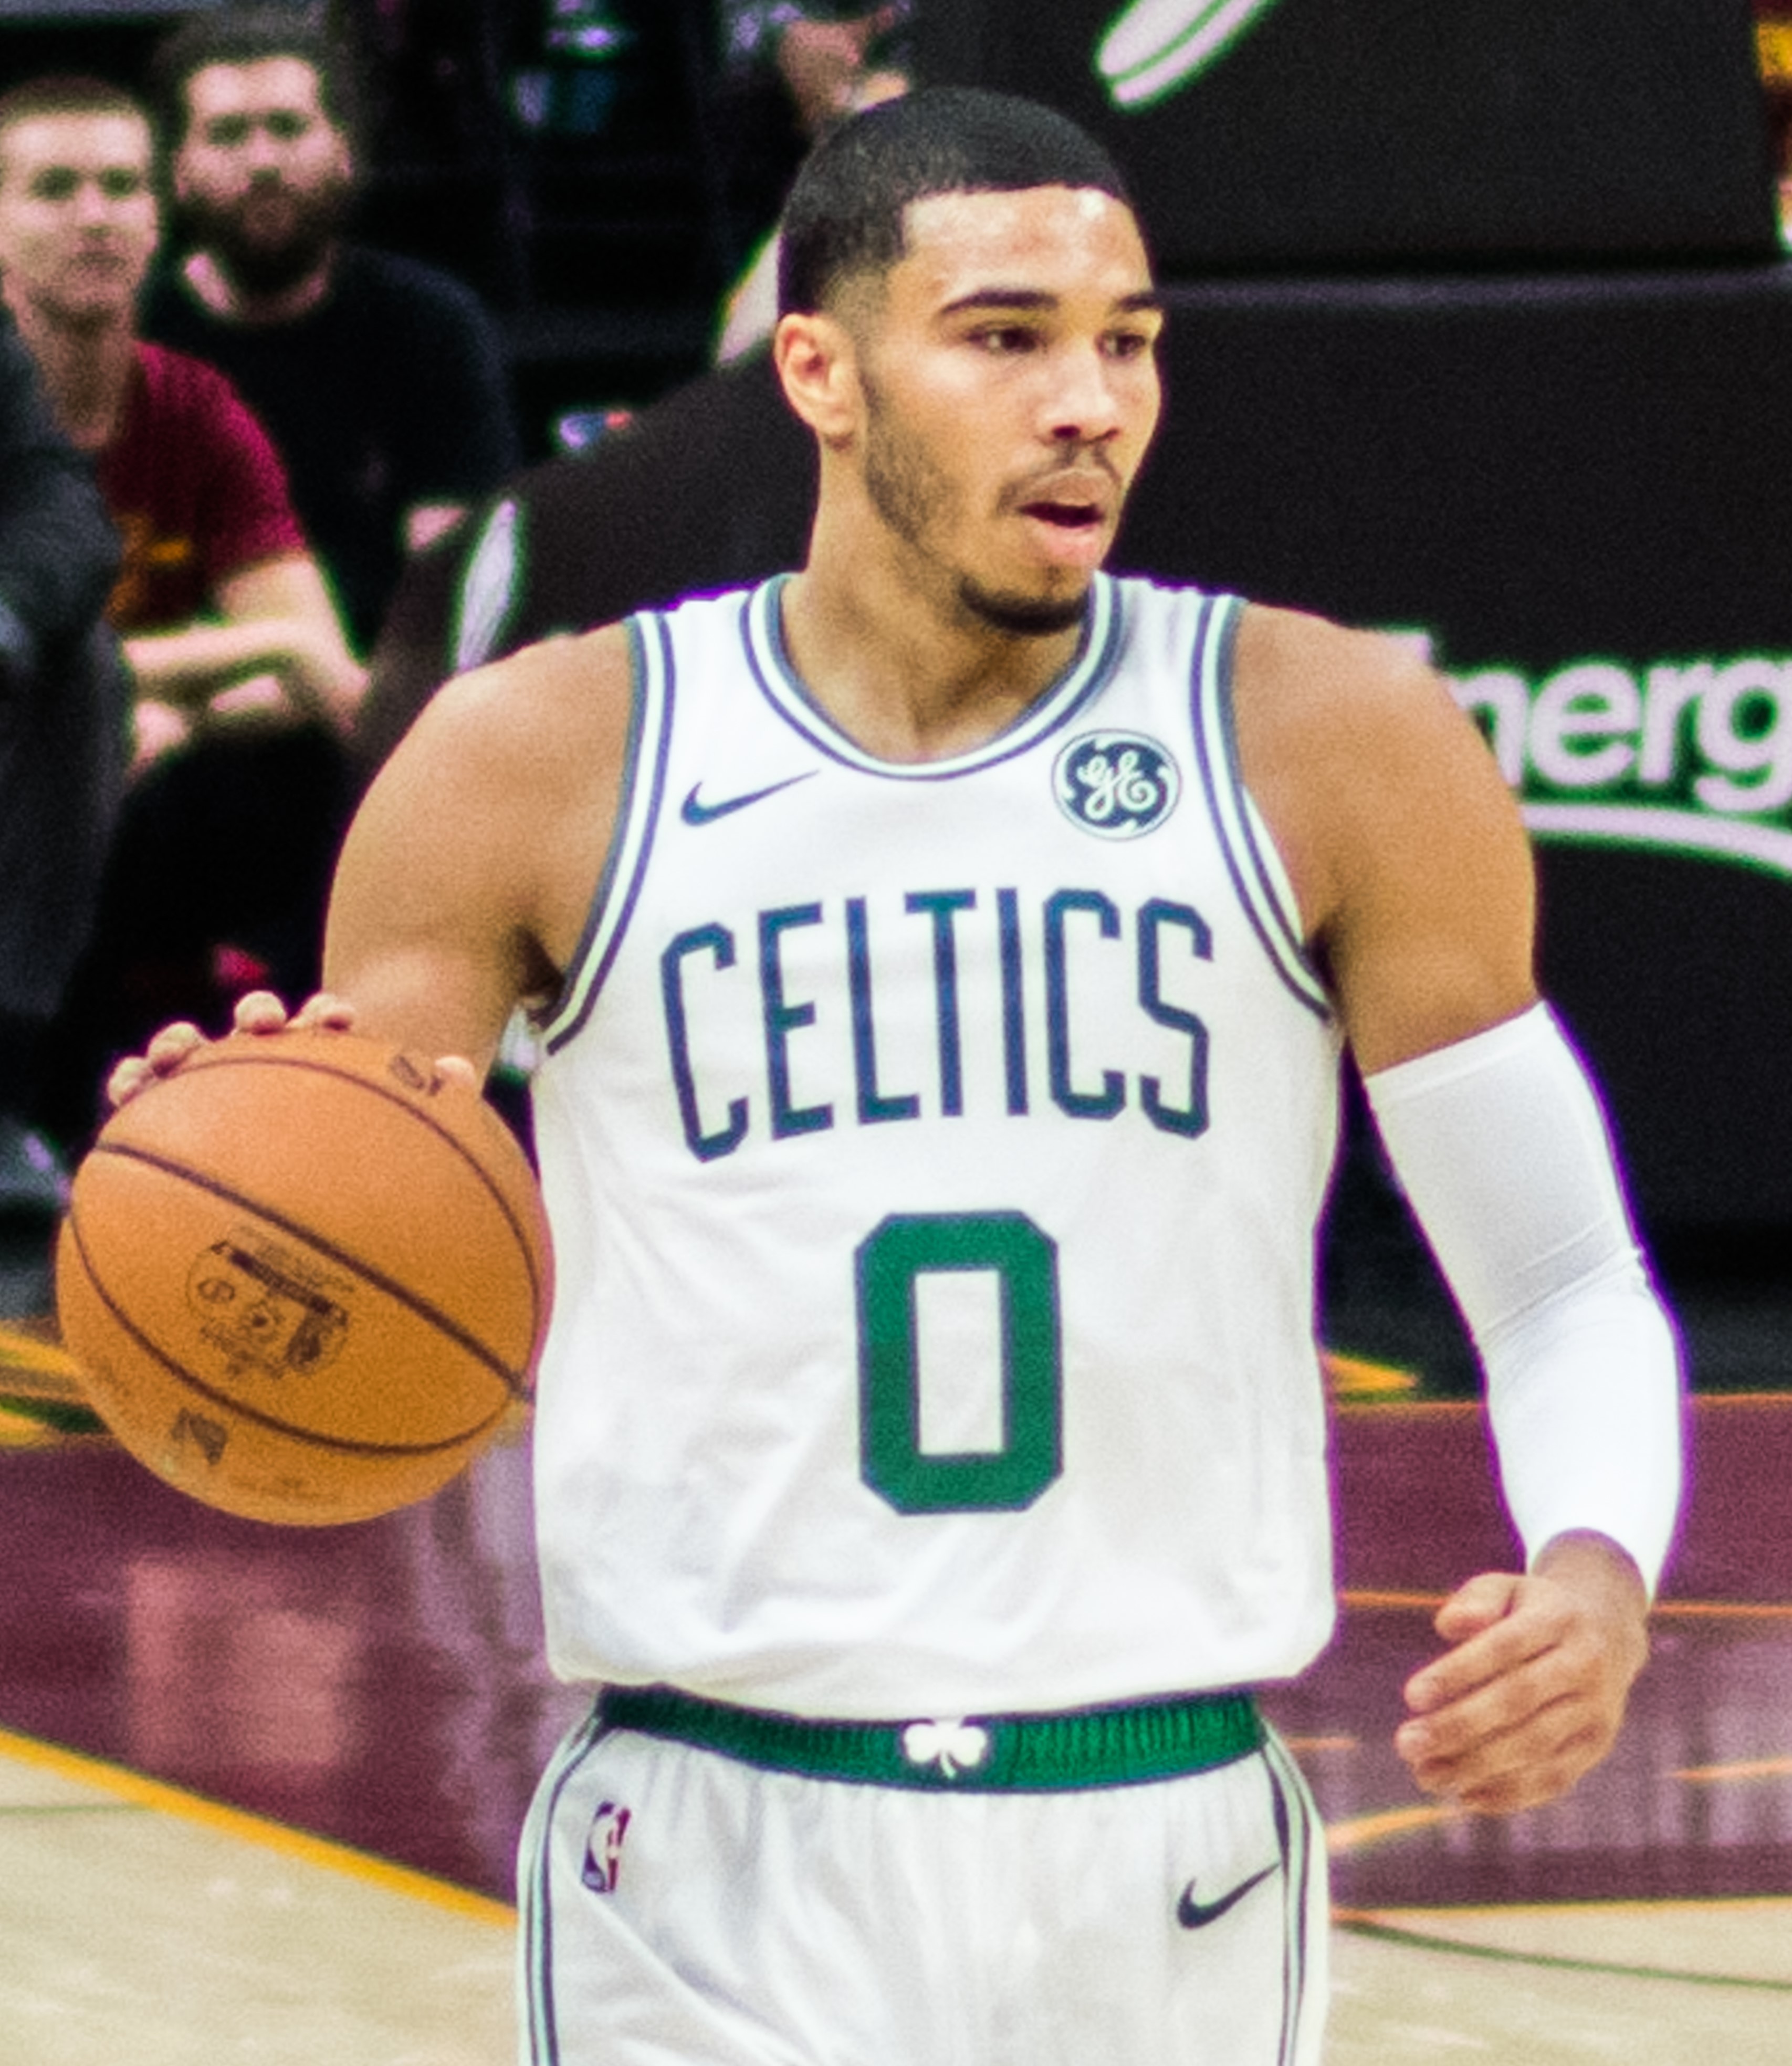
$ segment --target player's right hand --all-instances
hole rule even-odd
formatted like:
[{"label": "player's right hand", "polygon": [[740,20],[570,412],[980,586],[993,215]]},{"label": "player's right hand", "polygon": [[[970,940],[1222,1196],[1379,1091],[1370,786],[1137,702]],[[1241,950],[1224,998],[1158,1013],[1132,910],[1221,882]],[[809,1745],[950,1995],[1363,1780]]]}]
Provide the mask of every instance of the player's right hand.
[{"label": "player's right hand", "polygon": [[[279,997],[270,990],[248,991],[235,1003],[232,1031],[239,1034],[272,1035],[291,1027],[349,1032],[355,1030],[356,1009],[348,1000],[328,992],[318,992],[290,1015]],[[191,1022],[179,1021],[163,1027],[153,1036],[141,1055],[124,1058],[112,1070],[105,1089],[108,1103],[115,1110],[159,1080],[175,1073],[195,1052],[212,1043]],[[460,1055],[436,1056],[436,1067],[444,1074],[476,1089],[480,1079],[471,1062]]]},{"label": "player's right hand", "polygon": [[[108,1103],[115,1110],[156,1081],[174,1073],[191,1055],[211,1043],[191,1022],[176,1021],[159,1030],[140,1055],[124,1058],[112,1070],[106,1087]],[[282,1001],[271,991],[259,990],[245,993],[233,1007],[233,1031],[242,1034],[273,1034],[291,1026],[318,1027],[347,1031],[353,1029],[355,1012],[351,1003],[327,993],[318,993],[306,1002],[297,1013],[290,1014]]]}]

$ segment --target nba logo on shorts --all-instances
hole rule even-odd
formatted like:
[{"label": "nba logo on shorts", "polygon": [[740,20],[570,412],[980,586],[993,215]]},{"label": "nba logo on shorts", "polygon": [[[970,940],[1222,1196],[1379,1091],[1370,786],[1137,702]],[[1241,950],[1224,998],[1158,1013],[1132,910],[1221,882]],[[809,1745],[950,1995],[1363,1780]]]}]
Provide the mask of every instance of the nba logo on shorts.
[{"label": "nba logo on shorts", "polygon": [[1141,734],[1097,732],[1076,738],[1059,755],[1053,770],[1054,791],[1060,808],[1075,824],[1101,838],[1130,839],[1149,832],[1169,817],[1180,795],[1180,776],[1174,761],[1162,745]]},{"label": "nba logo on shorts", "polygon": [[598,1804],[587,1837],[582,1878],[584,1885],[595,1893],[607,1894],[615,1892],[619,1876],[622,1849],[630,1817],[630,1810],[607,1801]]}]

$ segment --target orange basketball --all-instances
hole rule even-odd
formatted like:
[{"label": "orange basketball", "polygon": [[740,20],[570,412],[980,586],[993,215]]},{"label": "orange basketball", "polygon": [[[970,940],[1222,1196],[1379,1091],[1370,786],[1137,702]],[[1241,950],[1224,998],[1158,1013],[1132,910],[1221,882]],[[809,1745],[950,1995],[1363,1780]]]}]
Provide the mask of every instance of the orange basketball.
[{"label": "orange basketball", "polygon": [[474,1091],[442,1078],[432,1064],[353,1033],[293,1028],[273,1035],[234,1035],[205,1049],[116,1112],[77,1171],[57,1256],[57,1294],[64,1342],[79,1363],[91,1402],[124,1447],[180,1491],[232,1513],[281,1523],[328,1524],[367,1518],[426,1497],[467,1464],[529,1391],[551,1294],[549,1249],[540,1199],[526,1159],[505,1124]]}]

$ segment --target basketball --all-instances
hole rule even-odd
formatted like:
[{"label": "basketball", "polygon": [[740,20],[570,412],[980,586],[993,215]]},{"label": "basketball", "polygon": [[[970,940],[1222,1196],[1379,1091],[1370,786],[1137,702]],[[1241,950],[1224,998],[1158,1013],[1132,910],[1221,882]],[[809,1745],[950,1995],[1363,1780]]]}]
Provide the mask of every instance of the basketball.
[{"label": "basketball", "polygon": [[115,1112],[77,1171],[56,1256],[56,1291],[64,1343],[79,1364],[89,1400],[123,1446],[167,1482],[210,1505],[266,1521],[323,1525],[369,1518],[427,1497],[468,1463],[529,1392],[552,1288],[546,1224],[529,1165],[509,1129],[477,1093],[415,1056],[352,1032],[294,1027],[271,1035],[234,1034],[203,1050]]}]

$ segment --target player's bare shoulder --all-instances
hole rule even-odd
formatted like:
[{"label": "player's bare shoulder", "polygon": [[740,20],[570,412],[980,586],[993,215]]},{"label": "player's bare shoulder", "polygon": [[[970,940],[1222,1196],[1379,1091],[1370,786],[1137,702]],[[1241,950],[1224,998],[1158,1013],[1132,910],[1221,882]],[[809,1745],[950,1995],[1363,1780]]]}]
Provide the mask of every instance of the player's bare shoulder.
[{"label": "player's bare shoulder", "polygon": [[1531,967],[1534,893],[1529,847],[1517,809],[1488,749],[1435,673],[1398,641],[1287,612],[1251,610],[1241,623],[1233,686],[1242,772],[1291,876],[1308,935],[1325,968],[1359,1063],[1370,1070],[1441,1045],[1522,1011],[1535,996]]},{"label": "player's bare shoulder", "polygon": [[611,626],[585,634],[553,638],[446,683],[389,759],[363,805],[355,838],[392,837],[440,879],[479,877],[484,901],[501,905],[557,966],[574,950],[607,850],[629,741],[634,681],[630,641],[622,626]]},{"label": "player's bare shoulder", "polygon": [[1466,845],[1497,849],[1522,869],[1525,843],[1515,808],[1482,739],[1455,703],[1441,678],[1405,641],[1295,611],[1253,605],[1242,618],[1235,653],[1234,700],[1242,773],[1287,864],[1309,931],[1316,934],[1364,877]]},{"label": "player's bare shoulder", "polygon": [[619,768],[629,732],[633,670],[628,636],[624,627],[613,624],[586,634],[552,637],[446,682],[423,711],[404,743],[502,778],[563,782],[595,776],[613,762]]}]

